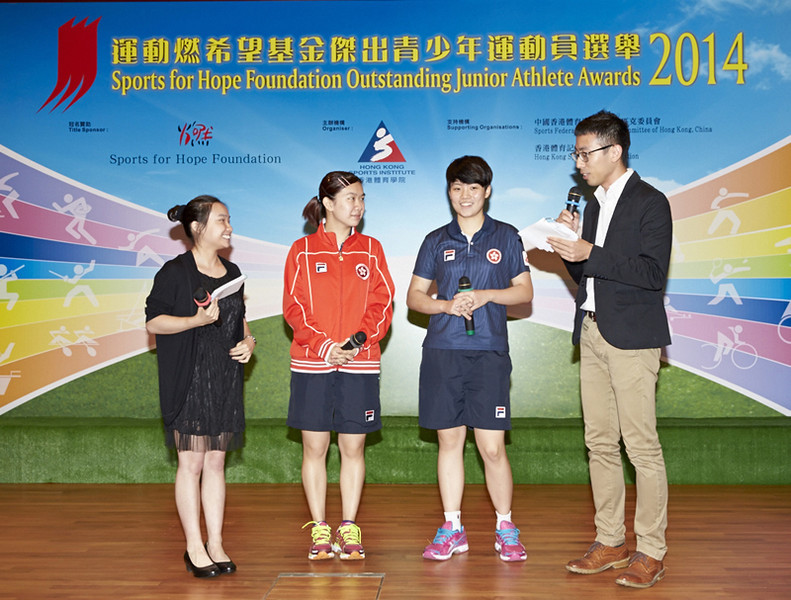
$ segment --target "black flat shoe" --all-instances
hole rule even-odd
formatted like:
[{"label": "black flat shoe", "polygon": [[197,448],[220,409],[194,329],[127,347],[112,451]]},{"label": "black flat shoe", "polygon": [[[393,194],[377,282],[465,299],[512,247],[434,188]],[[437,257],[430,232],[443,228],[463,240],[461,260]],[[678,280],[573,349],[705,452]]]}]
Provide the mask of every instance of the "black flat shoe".
[{"label": "black flat shoe", "polygon": [[[214,562],[219,569],[221,574],[228,574],[233,573],[238,569],[233,561],[229,560],[224,562]],[[205,545],[206,552],[210,559],[213,560],[209,554],[208,547],[208,541]]]},{"label": "black flat shoe", "polygon": [[184,552],[184,560],[187,571],[192,573],[196,578],[203,578],[214,577],[220,575],[221,571],[217,564],[213,563],[204,567],[198,567],[193,564],[189,556],[188,550]]}]

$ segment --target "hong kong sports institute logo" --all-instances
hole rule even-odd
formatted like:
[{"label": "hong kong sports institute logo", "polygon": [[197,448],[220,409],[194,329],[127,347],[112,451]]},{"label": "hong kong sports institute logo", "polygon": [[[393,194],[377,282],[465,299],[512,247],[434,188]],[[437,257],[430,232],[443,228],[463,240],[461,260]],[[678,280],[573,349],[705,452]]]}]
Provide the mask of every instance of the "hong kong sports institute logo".
[{"label": "hong kong sports institute logo", "polygon": [[97,72],[97,34],[99,18],[87,25],[87,18],[74,26],[74,18],[58,28],[58,38],[57,80],[51,94],[38,110],[42,109],[60,95],[59,99],[50,110],[51,113],[66,100],[74,94],[70,103],[64,108],[64,112],[80,99],[91,87],[95,80]]},{"label": "hong kong sports institute logo", "polygon": [[382,121],[376,129],[367,146],[357,162],[372,162],[403,163],[405,160],[392,134]]}]

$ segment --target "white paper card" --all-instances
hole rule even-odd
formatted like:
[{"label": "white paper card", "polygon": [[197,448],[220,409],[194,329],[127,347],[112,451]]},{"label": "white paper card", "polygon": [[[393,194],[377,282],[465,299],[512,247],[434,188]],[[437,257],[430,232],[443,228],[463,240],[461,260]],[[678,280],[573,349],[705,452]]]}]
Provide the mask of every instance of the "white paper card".
[{"label": "white paper card", "polygon": [[556,237],[574,241],[580,238],[576,233],[564,225],[556,221],[550,217],[546,217],[527,227],[519,232],[526,249],[536,248],[550,252],[555,252],[547,242],[547,237]]},{"label": "white paper card", "polygon": [[247,276],[243,274],[238,277],[226,283],[219,287],[211,294],[212,300],[218,300],[231,295],[239,290],[247,277]]}]

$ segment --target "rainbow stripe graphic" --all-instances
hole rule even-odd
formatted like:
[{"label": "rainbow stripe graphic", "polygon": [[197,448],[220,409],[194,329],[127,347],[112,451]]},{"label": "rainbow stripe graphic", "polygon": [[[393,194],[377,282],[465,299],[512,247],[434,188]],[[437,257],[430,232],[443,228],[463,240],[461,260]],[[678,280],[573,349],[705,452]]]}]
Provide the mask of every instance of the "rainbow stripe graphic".
[{"label": "rainbow stripe graphic", "polygon": [[[674,191],[668,195],[674,219],[674,244],[666,295],[666,308],[672,335],[672,345],[666,348],[664,359],[669,363],[729,387],[786,415],[791,417],[791,167],[791,136],[761,152],[723,170]],[[559,270],[567,277],[560,262],[553,256],[538,252],[532,267],[535,292],[530,315],[532,321],[570,331],[574,306],[571,280],[559,280],[554,274]]]},{"label": "rainbow stripe graphic", "polygon": [[[185,250],[176,227],[161,214],[94,190],[34,163],[0,146],[0,414],[64,382],[152,348],[154,340],[145,332],[143,308],[153,277],[163,262]],[[674,343],[666,349],[665,361],[732,388],[787,415],[791,415],[791,170],[791,135],[768,149],[669,194],[674,220],[674,244],[666,304]],[[282,270],[288,247],[235,235],[232,258],[249,277],[246,285],[248,320],[281,313]],[[568,330],[574,306],[567,284],[553,274],[556,270],[537,264],[533,274],[537,294],[529,314],[532,321]]]},{"label": "rainbow stripe graphic", "polygon": [[669,194],[674,221],[674,247],[666,300],[673,342],[666,350],[668,362],[726,385],[787,415],[791,415],[791,168],[791,140],[790,136],[757,154]]},{"label": "rainbow stripe graphic", "polygon": [[[0,145],[0,414],[64,382],[153,348],[153,339],[144,328],[144,305],[155,273],[164,262],[186,250],[178,236],[184,234],[165,215],[137,206],[88,187],[34,163]],[[236,236],[231,257],[246,275],[247,317],[252,320],[282,312],[282,268],[288,247]]]}]

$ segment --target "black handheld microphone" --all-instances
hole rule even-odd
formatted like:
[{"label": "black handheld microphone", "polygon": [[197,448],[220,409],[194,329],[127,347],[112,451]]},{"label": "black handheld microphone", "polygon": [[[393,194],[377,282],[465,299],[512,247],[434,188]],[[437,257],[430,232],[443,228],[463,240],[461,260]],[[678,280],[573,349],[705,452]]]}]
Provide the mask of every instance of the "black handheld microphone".
[{"label": "black handheld microphone", "polygon": [[569,190],[566,203],[566,209],[573,214],[578,212],[580,201],[583,195],[582,190],[578,187],[574,186]]},{"label": "black handheld microphone", "polygon": [[200,287],[194,291],[193,296],[195,303],[200,307],[205,307],[209,305],[211,301],[211,296],[204,288]]},{"label": "black handheld microphone", "polygon": [[[470,279],[466,276],[462,276],[459,280],[458,288],[458,292],[468,292],[474,289],[472,286]],[[475,331],[474,318],[471,316],[469,319],[465,317],[464,319],[465,323],[465,330],[467,335],[474,335]]]},{"label": "black handheld microphone", "polygon": [[366,342],[367,336],[363,331],[359,331],[350,337],[348,341],[343,345],[341,347],[342,350],[349,350],[359,348]]},{"label": "black handheld microphone", "polygon": [[[211,302],[211,296],[204,288],[200,287],[195,290],[193,294],[193,298],[197,306],[202,307],[208,306]],[[218,318],[213,324],[218,327],[221,325],[221,320]]]}]

